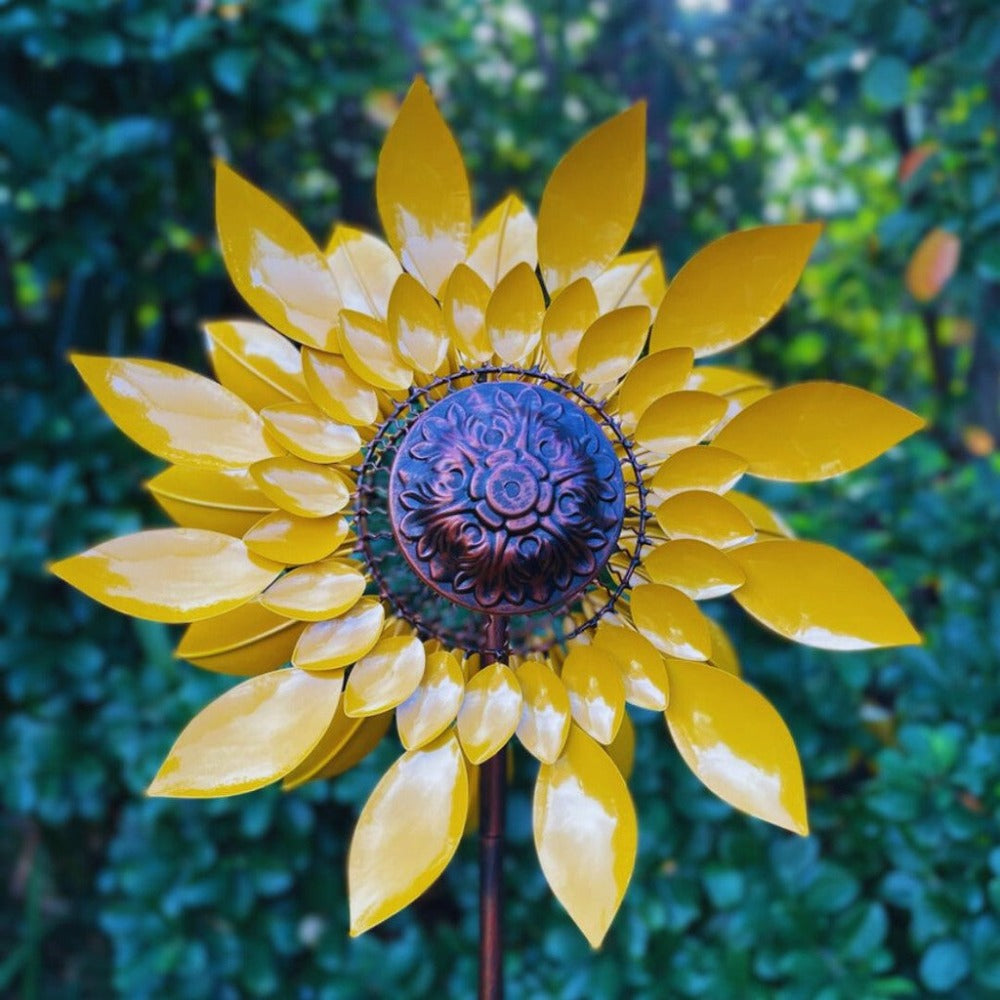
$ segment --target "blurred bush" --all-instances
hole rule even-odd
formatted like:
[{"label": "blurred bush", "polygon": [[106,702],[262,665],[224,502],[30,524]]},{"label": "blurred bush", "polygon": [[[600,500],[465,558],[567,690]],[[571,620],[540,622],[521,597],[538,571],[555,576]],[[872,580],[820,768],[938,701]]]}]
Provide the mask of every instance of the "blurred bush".
[{"label": "blurred bush", "polygon": [[179,728],[224,682],[171,659],[171,631],[110,614],[44,575],[43,562],[158,519],[139,486],[155,467],[100,416],[62,360],[67,348],[200,361],[198,319],[246,312],[227,284],[212,234],[212,156],[226,158],[294,208],[320,238],[337,217],[372,226],[374,157],[398,100],[415,71],[427,74],[464,146],[482,209],[515,186],[535,202],[557,155],[590,125],[637,97],[650,99],[650,189],[636,238],[661,245],[672,272],[699,243],[737,226],[810,217],[829,219],[826,234],[793,305],[738,357],[782,381],[827,376],[870,386],[934,417],[931,432],[841,483],[768,491],[802,535],[837,543],[878,569],[927,635],[924,648],[840,657],[789,649],[733,618],[747,676],[768,691],[796,734],[808,779],[814,835],[799,840],[735,814],[699,788],[667,746],[660,718],[639,717],[636,795],[642,833],[637,874],[603,952],[592,954],[547,892],[530,843],[530,767],[521,761],[511,800],[507,972],[510,995],[595,998],[680,996],[827,1000],[930,995],[977,998],[1000,993],[1000,489],[996,454],[1000,352],[1000,212],[997,208],[1000,18],[990,0],[648,0],[408,4],[291,0],[281,3],[165,0],[0,0],[0,596],[0,872],[0,996],[205,998],[471,995],[476,953],[475,848],[465,847],[440,884],[412,910],[358,941],[347,940],[343,857],[355,813],[386,759],[286,797],[272,791],[213,803],[145,801],[142,791]]}]

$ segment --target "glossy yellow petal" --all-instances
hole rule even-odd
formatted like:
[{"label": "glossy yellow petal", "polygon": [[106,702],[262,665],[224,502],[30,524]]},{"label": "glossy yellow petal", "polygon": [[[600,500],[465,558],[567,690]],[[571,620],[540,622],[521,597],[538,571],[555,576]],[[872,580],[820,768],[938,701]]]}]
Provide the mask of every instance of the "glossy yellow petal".
[{"label": "glossy yellow petal", "polygon": [[645,347],[651,315],[647,306],[626,306],[603,315],[588,328],[580,342],[577,353],[576,368],[581,381],[594,384],[604,384],[618,380],[630,371]]},{"label": "glossy yellow petal", "polygon": [[473,232],[469,247],[467,263],[486,283],[490,289],[495,288],[505,275],[520,263],[526,263],[533,271],[537,265],[537,226],[531,213],[516,195],[511,194],[486,215]]},{"label": "glossy yellow petal", "polygon": [[630,235],[640,205],[645,179],[645,103],[639,103],[594,129],[574,145],[557,164],[543,192],[538,217],[538,256],[546,286],[552,294],[579,277],[596,278],[614,259]]},{"label": "glossy yellow petal", "polygon": [[768,385],[768,381],[754,372],[728,367],[718,366],[698,365],[690,374],[685,385],[687,389],[708,392],[718,395],[723,395],[751,387]]},{"label": "glossy yellow petal", "polygon": [[738,677],[742,677],[742,671],[738,655],[734,646],[722,626],[711,619],[707,619],[711,635],[711,657],[709,662],[714,666]]},{"label": "glossy yellow petal", "polygon": [[225,674],[250,676],[277,669],[287,663],[303,628],[302,624],[271,612],[254,600],[226,613],[188,625],[173,655],[206,669]]},{"label": "glossy yellow petal", "polygon": [[573,282],[558,292],[545,314],[542,323],[542,346],[550,367],[557,375],[566,375],[575,371],[579,345],[584,335],[601,313],[593,285],[584,277]]},{"label": "glossy yellow petal", "polygon": [[671,539],[694,539],[721,548],[729,548],[752,539],[755,534],[754,527],[740,509],[718,494],[697,490],[677,494],[663,501],[657,509],[656,520]]},{"label": "glossy yellow petal", "polygon": [[434,740],[454,721],[461,705],[465,688],[465,682],[460,663],[454,655],[446,651],[439,651],[428,655],[424,675],[416,689],[396,710],[397,729],[403,746],[408,750],[416,749]]},{"label": "glossy yellow petal", "polygon": [[103,409],[121,430],[146,450],[173,463],[213,468],[242,467],[277,454],[278,450],[266,439],[261,419],[243,400],[211,379],[164,362],[94,357],[76,354],[70,359]]},{"label": "glossy yellow petal", "polygon": [[864,465],[924,425],[920,417],[878,396],[854,387],[830,382],[809,382],[776,391],[757,401],[734,417],[718,435],[715,443],[746,458],[751,473],[764,478],[795,481],[814,481],[828,478]]},{"label": "glossy yellow petal", "polygon": [[268,431],[274,439],[292,454],[308,461],[319,463],[332,463],[347,459],[357,454],[361,446],[361,439],[355,427],[333,421],[311,403],[286,403],[262,409],[260,414]]},{"label": "glossy yellow petal", "polygon": [[399,261],[389,246],[372,234],[343,225],[336,225],[325,251],[326,260],[337,286],[343,308],[385,320],[391,292],[398,278],[403,272]]},{"label": "glossy yellow petal", "polygon": [[594,645],[613,654],[621,669],[626,701],[639,707],[661,712],[666,706],[669,695],[668,679],[662,657],[654,645],[642,635],[629,628],[609,624],[603,620],[594,633]]},{"label": "glossy yellow petal", "polygon": [[285,402],[306,400],[307,392],[303,377],[300,351],[282,335],[262,324],[249,321],[217,321],[205,324],[206,343],[210,360],[218,381],[256,409]]},{"label": "glossy yellow petal", "polygon": [[340,317],[340,335],[339,342],[344,358],[355,374],[372,386],[394,392],[405,390],[413,383],[413,372],[402,360],[393,346],[386,323],[363,314],[344,310]]},{"label": "glossy yellow petal", "polygon": [[198,528],[239,536],[263,516],[274,509],[274,505],[258,488],[244,470],[215,470],[173,465],[145,484],[162,508],[180,526]]},{"label": "glossy yellow petal", "polygon": [[338,616],[354,606],[363,594],[366,586],[366,580],[360,564],[351,560],[332,558],[291,570],[270,586],[260,597],[261,604],[277,613],[293,619],[315,622]]},{"label": "glossy yellow petal", "polygon": [[541,868],[554,894],[594,948],[599,947],[621,903],[633,871],[637,847],[637,822],[634,807],[624,779],[607,752],[576,726],[572,727],[563,755],[553,765],[541,765],[534,793],[533,814],[534,839]]},{"label": "glossy yellow petal", "polygon": [[455,265],[465,259],[471,230],[471,197],[468,179],[458,146],[436,107],[429,88],[421,78],[416,78],[385,140],[379,157],[376,179],[376,195],[379,214],[388,240],[407,270],[416,275],[433,295],[437,295]]},{"label": "glossy yellow petal", "polygon": [[466,757],[473,764],[481,764],[502,749],[515,732],[521,716],[522,694],[514,673],[505,664],[494,664],[484,668],[475,675],[468,684],[457,719],[457,732]]},{"label": "glossy yellow petal", "polygon": [[854,650],[921,643],[920,637],[892,596],[872,572],[849,556],[829,546],[813,542],[773,540],[742,547],[731,554],[746,574],[746,584],[733,595],[747,612],[778,633],[803,644],[834,650]]},{"label": "glossy yellow petal", "polygon": [[666,290],[666,279],[659,251],[648,249],[621,255],[604,271],[594,278],[593,282],[602,313],[626,306],[643,305],[655,312]]},{"label": "glossy yellow petal", "polygon": [[478,274],[464,264],[460,264],[454,270],[446,285],[442,302],[442,308],[445,325],[454,348],[463,358],[473,363],[482,363],[490,360],[492,356],[492,347],[486,332],[486,311],[490,297],[490,288]]},{"label": "glossy yellow petal", "polygon": [[694,446],[675,453],[668,458],[654,476],[650,485],[653,491],[665,498],[690,490],[700,490],[723,494],[729,491],[739,480],[747,469],[747,462],[740,456],[715,446]]},{"label": "glossy yellow petal", "polygon": [[252,791],[283,777],[310,753],[329,725],[339,701],[343,683],[342,675],[317,676],[293,668],[265,673],[242,682],[208,705],[182,731],[146,793],[151,796],[194,798],[226,796]]},{"label": "glossy yellow petal", "polygon": [[702,541],[684,538],[667,542],[656,547],[646,554],[642,561],[643,568],[653,582],[674,587],[694,600],[704,600],[729,594],[741,586],[745,580],[744,574],[738,565],[717,548]]},{"label": "glossy yellow petal", "polygon": [[250,469],[251,475],[262,491],[276,504],[290,513],[305,517],[325,518],[342,510],[349,502],[353,486],[345,474],[331,467],[318,465],[293,457],[270,459],[256,463]]},{"label": "glossy yellow petal", "polygon": [[791,734],[773,706],[758,692],[731,674],[702,664],[671,660],[668,664],[672,695],[665,715],[677,749],[691,770],[710,790],[737,809],[801,835],[808,833],[804,786],[801,767]]},{"label": "glossy yellow petal", "polygon": [[422,894],[443,872],[458,847],[467,818],[469,793],[466,765],[454,733],[448,733],[427,747],[404,753],[383,776],[366,803],[354,831],[348,857],[348,874],[351,936],[357,936],[391,916]]},{"label": "glossy yellow petal", "polygon": [[284,208],[221,161],[216,161],[216,222],[225,265],[236,288],[256,313],[270,325],[296,341],[328,350],[334,342],[336,317],[342,305],[333,277],[320,250],[305,230]]},{"label": "glossy yellow petal", "polygon": [[639,360],[622,383],[618,398],[619,422],[627,432],[634,430],[640,419],[653,402],[683,388],[693,365],[693,352],[688,348],[676,348],[649,355]]},{"label": "glossy yellow petal", "polygon": [[382,634],[386,615],[382,604],[375,597],[364,597],[349,610],[335,618],[312,623],[306,627],[292,654],[292,661],[295,666],[311,670],[327,670],[343,668],[359,660],[372,650]]},{"label": "glossy yellow petal", "polygon": [[387,732],[392,720],[391,712],[368,718],[354,719],[344,715],[342,699],[329,726],[310,754],[283,778],[282,790],[290,791],[312,780],[333,777],[346,771],[358,763],[374,749]]},{"label": "glossy yellow petal", "polygon": [[172,528],[141,532],[109,540],[85,552],[49,565],[51,572],[94,599],[118,611],[140,618],[171,623],[190,622],[224,613],[250,600],[275,579],[282,567],[249,552],[242,541],[225,534],[190,528]]},{"label": "glossy yellow petal", "polygon": [[734,490],[727,493],[726,499],[744,513],[756,531],[789,538],[795,537],[791,528],[777,513],[755,497]]},{"label": "glossy yellow petal", "polygon": [[615,738],[607,748],[607,752],[624,779],[628,781],[633,770],[635,759],[635,746],[636,740],[634,726],[627,712],[623,716],[621,725]]},{"label": "glossy yellow petal", "polygon": [[573,721],[600,743],[607,745],[615,738],[624,714],[625,692],[621,663],[604,647],[593,645],[572,648],[564,661],[561,677],[569,696]]},{"label": "glossy yellow petal", "polygon": [[669,656],[690,660],[707,660],[711,653],[711,638],[706,619],[691,599],[672,587],[656,584],[643,584],[632,588],[630,606],[635,626],[659,651]]},{"label": "glossy yellow petal", "polygon": [[534,271],[527,264],[518,264],[501,281],[491,296],[486,313],[487,334],[493,349],[503,363],[516,364],[526,359],[539,343],[545,307],[543,294]]},{"label": "glossy yellow petal", "polygon": [[378,397],[374,389],[354,373],[343,358],[332,354],[307,350],[303,350],[303,367],[306,384],[313,401],[326,413],[334,419],[351,425],[368,427],[376,423],[379,415]]},{"label": "glossy yellow petal", "polygon": [[242,537],[250,551],[271,560],[288,565],[298,565],[315,562],[328,556],[338,549],[349,535],[349,523],[344,517],[336,515],[317,518],[304,518],[282,511],[276,511],[258,520]]},{"label": "glossy yellow petal", "polygon": [[441,368],[447,356],[449,341],[440,307],[435,299],[417,280],[404,273],[394,287],[388,309],[388,328],[390,339],[400,359],[412,369],[427,374],[434,374]]},{"label": "glossy yellow petal", "polygon": [[666,456],[680,450],[697,444],[715,428],[726,412],[726,401],[720,397],[705,392],[685,390],[671,393],[656,400],[649,405],[638,421],[634,435],[637,442],[656,454]]},{"label": "glossy yellow petal", "polygon": [[389,710],[404,702],[418,686],[425,672],[426,656],[424,648],[417,637],[401,635],[383,639],[351,669],[345,694],[344,709],[347,715],[355,717],[371,715]]},{"label": "glossy yellow petal", "polygon": [[527,660],[518,667],[516,675],[522,694],[522,711],[515,733],[525,749],[544,764],[552,764],[560,757],[568,737],[571,720],[571,711],[569,697],[564,684],[555,672],[548,664],[534,660]]},{"label": "glossy yellow petal", "polygon": [[731,233],[709,244],[692,257],[674,277],[664,296],[651,333],[651,350],[683,346],[692,347],[697,357],[718,353],[736,345],[753,335],[780,309],[796,285],[822,228],[818,222],[794,225],[766,226]]}]

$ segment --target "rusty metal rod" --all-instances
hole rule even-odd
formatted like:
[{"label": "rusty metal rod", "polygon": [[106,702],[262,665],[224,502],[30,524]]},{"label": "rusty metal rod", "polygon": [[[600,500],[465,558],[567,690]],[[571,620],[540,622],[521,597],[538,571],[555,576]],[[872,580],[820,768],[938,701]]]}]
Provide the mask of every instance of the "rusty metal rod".
[{"label": "rusty metal rod", "polygon": [[[502,749],[480,767],[480,941],[479,1000],[503,1000],[502,962],[503,952],[502,923],[503,895],[503,867],[506,779],[505,768],[506,752]],[[488,615],[486,627],[486,650],[483,655],[483,666],[507,659],[508,619],[502,615]]]}]

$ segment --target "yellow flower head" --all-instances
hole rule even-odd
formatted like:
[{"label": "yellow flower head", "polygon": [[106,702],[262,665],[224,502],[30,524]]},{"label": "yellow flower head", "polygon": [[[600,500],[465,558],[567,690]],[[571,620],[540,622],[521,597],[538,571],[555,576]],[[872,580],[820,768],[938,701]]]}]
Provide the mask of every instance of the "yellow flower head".
[{"label": "yellow flower head", "polygon": [[[247,677],[197,715],[180,735],[148,791],[154,796],[205,797],[243,793],[281,779],[285,788],[341,773],[365,757],[395,723],[404,750],[363,808],[349,854],[351,933],[361,933],[413,901],[447,866],[474,811],[475,769],[515,737],[540,762],[534,800],[535,842],[548,883],[592,944],[599,945],[625,893],[635,858],[638,825],[626,783],[634,740],[626,705],[664,713],[679,754],[707,787],[740,810],[801,834],[807,830],[804,784],[792,737],[773,707],[743,679],[731,644],[698,602],[730,594],[754,618],[789,639],[827,649],[861,649],[919,642],[917,632],[876,577],[848,556],[816,542],[794,540],[779,516],[736,484],[744,477],[804,482],[824,479],[863,465],[922,426],[918,417],[861,389],[820,381],[775,390],[752,372],[694,362],[749,339],[791,294],[820,230],[816,224],[761,227],[730,234],[697,253],[668,285],[656,250],[621,253],[638,212],[644,180],[644,105],[636,105],[590,132],[565,155],[545,187],[537,219],[512,195],[474,225],[469,184],[457,145],[422,80],[416,81],[389,132],[378,163],[375,193],[387,240],[338,224],[322,250],[284,209],[224,164],[217,167],[217,223],[225,263],[238,290],[263,321],[216,321],[204,327],[217,382],[162,362],[75,356],[72,361],[112,420],[139,444],[172,464],[148,485],[177,526],[114,539],[52,566],[58,576],[116,610],[157,621],[189,623],[176,655],[210,670]],[[483,666],[482,612],[513,613],[508,661]]]}]

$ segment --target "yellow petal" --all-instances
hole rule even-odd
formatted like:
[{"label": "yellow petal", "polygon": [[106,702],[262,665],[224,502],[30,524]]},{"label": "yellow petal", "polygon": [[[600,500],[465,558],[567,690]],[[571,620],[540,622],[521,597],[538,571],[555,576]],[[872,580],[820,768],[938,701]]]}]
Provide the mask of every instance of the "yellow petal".
[{"label": "yellow petal", "polygon": [[274,509],[274,505],[256,486],[244,470],[216,470],[173,465],[145,484],[162,508],[180,526],[198,528],[240,536],[263,516]]},{"label": "yellow petal", "polygon": [[778,633],[803,644],[834,650],[854,650],[921,643],[920,637],[894,599],[873,573],[849,556],[831,547],[814,542],[776,540],[761,542],[735,550],[731,555],[745,572],[747,583],[733,595],[744,610]]},{"label": "yellow petal", "polygon": [[521,664],[516,671],[516,677],[522,692],[522,711],[516,730],[518,738],[527,751],[543,763],[553,764],[562,752],[569,733],[571,714],[569,697],[564,684],[549,665],[535,660],[528,660]]},{"label": "yellow petal", "polygon": [[505,664],[494,664],[484,668],[468,683],[457,721],[457,732],[466,757],[473,764],[481,764],[503,748],[516,730],[521,716],[522,694],[514,673]]},{"label": "yellow petal", "polygon": [[563,754],[554,765],[541,765],[534,794],[533,815],[534,838],[541,868],[554,894],[594,948],[599,947],[621,903],[633,871],[637,847],[637,823],[634,806],[621,773],[603,748],[577,727],[573,725]]},{"label": "yellow petal", "polygon": [[690,346],[698,357],[718,353],[736,345],[753,335],[780,309],[796,285],[822,228],[817,222],[797,225],[765,226],[731,233],[709,244],[688,261],[672,280],[664,296],[651,332],[651,350],[683,346]]},{"label": "yellow petal", "polygon": [[490,289],[495,288],[505,275],[518,264],[525,262],[533,271],[537,265],[537,228],[533,216],[516,195],[511,194],[486,215],[473,232],[469,247],[467,263],[486,283]]},{"label": "yellow petal", "polygon": [[677,348],[648,355],[637,362],[622,384],[618,399],[619,419],[626,432],[634,430],[640,419],[654,401],[682,389],[693,365],[693,352],[688,348]]},{"label": "yellow petal", "polygon": [[715,446],[694,446],[682,450],[670,456],[656,473],[650,485],[655,492],[664,498],[690,490],[700,490],[722,494],[728,492],[739,480],[747,469],[747,463],[742,457]]},{"label": "yellow petal", "polygon": [[271,560],[288,565],[298,565],[315,562],[328,556],[338,549],[348,536],[349,524],[344,517],[336,515],[318,518],[304,518],[282,511],[276,511],[258,520],[242,537],[250,551]]},{"label": "yellow petal", "polygon": [[292,663],[301,668],[311,670],[327,670],[343,668],[359,660],[372,650],[382,634],[385,618],[384,608],[376,598],[367,597],[360,600],[349,610],[333,619],[315,622],[306,627],[292,654]]},{"label": "yellow petal", "polygon": [[286,792],[298,787],[309,781],[342,773],[359,762],[382,740],[391,723],[392,713],[360,719],[349,718],[344,714],[341,700],[328,728],[309,755],[283,778],[282,787]]},{"label": "yellow petal", "polygon": [[468,179],[458,146],[436,107],[429,88],[421,78],[416,78],[386,138],[379,157],[376,179],[376,194],[378,209],[387,238],[406,269],[417,276],[432,294],[436,296],[455,265],[465,259],[471,230],[471,198]]},{"label": "yellow petal", "polygon": [[256,601],[251,601],[226,613],[188,625],[173,655],[206,669],[225,674],[249,676],[277,669],[288,662],[304,625],[267,610]]},{"label": "yellow petal", "polygon": [[642,566],[653,582],[674,587],[694,600],[703,600],[725,595],[731,593],[743,584],[745,577],[738,565],[712,545],[693,539],[679,539],[659,545],[644,556]]},{"label": "yellow petal", "polygon": [[112,539],[83,553],[49,565],[52,573],[92,598],[116,610],[140,618],[171,623],[189,622],[218,615],[248,601],[273,581],[282,567],[250,553],[241,540],[216,532],[187,528],[173,528],[147,531]]},{"label": "yellow petal", "polygon": [[332,421],[311,403],[287,403],[261,409],[261,416],[270,435],[293,455],[312,462],[329,463],[341,461],[357,454],[361,446],[360,436],[354,427]]},{"label": "yellow petal", "polygon": [[208,705],[182,731],[146,793],[151,796],[194,798],[225,796],[252,791],[281,778],[309,754],[331,722],[339,700],[343,682],[341,674],[324,677],[293,669],[273,671],[244,681]]},{"label": "yellow petal", "polygon": [[303,366],[305,381],[312,399],[321,409],[335,420],[355,426],[371,426],[377,421],[379,413],[378,396],[371,386],[354,373],[341,356],[307,350],[303,350]]},{"label": "yellow petal", "polygon": [[277,454],[278,450],[267,441],[259,416],[237,396],[211,379],[164,362],[94,357],[76,354],[70,359],[101,406],[119,428],[146,450],[173,463],[215,468],[242,467]]},{"label": "yellow petal", "polygon": [[756,531],[789,538],[794,538],[794,533],[788,524],[774,511],[758,499],[749,495],[734,490],[727,493],[726,499],[744,513]]},{"label": "yellow petal", "polygon": [[447,356],[449,343],[440,306],[431,294],[418,282],[408,274],[403,274],[394,287],[388,309],[388,328],[390,339],[400,359],[410,368],[425,374],[434,374],[441,368]]},{"label": "yellow petal", "polygon": [[534,271],[527,264],[518,264],[501,281],[491,296],[486,313],[487,333],[494,351],[504,363],[515,364],[527,358],[538,344],[545,307],[543,294]]},{"label": "yellow petal", "polygon": [[663,501],[656,510],[656,520],[671,539],[694,539],[722,548],[729,548],[752,539],[755,533],[753,526],[741,510],[719,495],[705,491],[695,490],[677,494]]},{"label": "yellow petal", "polygon": [[366,803],[355,828],[348,857],[348,872],[351,936],[357,936],[401,910],[420,895],[441,875],[458,847],[468,814],[469,792],[466,765],[454,733],[448,733],[427,747],[404,753],[383,776]]},{"label": "yellow petal", "polygon": [[465,359],[473,363],[487,362],[492,356],[492,347],[486,332],[485,317],[490,295],[490,288],[478,274],[464,264],[460,264],[454,270],[445,287],[442,304],[445,325],[454,348]]},{"label": "yellow petal", "polygon": [[768,385],[767,380],[752,372],[729,367],[698,365],[690,374],[685,385],[686,389],[703,391],[719,395],[723,395],[751,387]]},{"label": "yellow petal", "polygon": [[636,706],[661,712],[666,706],[669,695],[668,679],[662,656],[648,639],[629,628],[607,624],[606,620],[599,625],[594,635],[594,645],[613,654],[622,670],[626,701]]},{"label": "yellow petal", "polygon": [[596,278],[614,259],[628,238],[637,215],[645,181],[645,103],[639,103],[594,129],[574,145],[558,163],[543,192],[538,217],[538,255],[546,286],[552,294],[579,277]]},{"label": "yellow petal", "polygon": [[337,286],[343,308],[381,319],[386,318],[389,298],[396,281],[403,272],[398,260],[392,250],[381,240],[372,234],[343,225],[336,225],[325,251],[326,260]]},{"label": "yellow petal", "polygon": [[592,646],[577,646],[570,650],[563,664],[561,678],[568,692],[573,719],[577,725],[600,743],[608,745],[616,735],[624,714],[625,692],[621,665],[605,647]]},{"label": "yellow petal", "polygon": [[687,390],[670,393],[651,403],[639,419],[634,436],[637,442],[656,454],[666,456],[681,449],[697,444],[715,428],[726,412],[726,403],[724,399],[708,393]]},{"label": "yellow petal", "polygon": [[270,325],[298,342],[328,350],[334,343],[336,317],[342,306],[333,277],[320,250],[302,226],[279,204],[247,181],[221,161],[216,161],[216,222],[225,265],[235,287],[256,313]]},{"label": "yellow petal", "polygon": [[769,394],[735,416],[717,436],[715,444],[747,458],[750,473],[764,478],[803,482],[825,479],[864,465],[923,426],[924,421],[914,414],[878,396],[854,387],[830,382],[810,382],[788,387]]},{"label": "yellow petal", "polygon": [[635,626],[658,650],[669,656],[693,660],[707,660],[711,653],[711,638],[706,619],[691,599],[674,588],[657,584],[641,584],[631,590],[631,612]]},{"label": "yellow petal", "polygon": [[300,351],[283,336],[263,324],[247,321],[218,321],[205,324],[204,328],[209,356],[218,381],[257,410],[265,406],[307,399],[307,393],[303,377]]},{"label": "yellow petal", "polygon": [[396,710],[396,719],[400,740],[407,750],[416,749],[430,742],[442,733],[455,719],[461,705],[466,682],[460,664],[453,654],[445,651],[439,651],[428,655],[424,676],[416,689]]},{"label": "yellow petal", "polygon": [[413,376],[412,370],[402,361],[392,344],[386,323],[362,314],[346,310],[341,313],[339,342],[344,358],[354,373],[370,385],[391,391],[405,390],[412,384]]},{"label": "yellow petal", "polygon": [[634,726],[629,715],[625,712],[621,725],[615,738],[607,748],[608,754],[627,783],[633,770],[635,757],[635,744],[636,740]]},{"label": "yellow petal", "polygon": [[401,635],[382,639],[371,651],[355,664],[350,673],[345,694],[344,710],[347,715],[355,717],[371,715],[392,709],[406,700],[420,683],[425,670],[426,658],[424,647],[416,637]]},{"label": "yellow petal", "polygon": [[926,234],[915,250],[907,265],[905,276],[906,287],[917,302],[929,302],[939,294],[950,280],[957,268],[961,252],[961,241],[957,235],[936,227]]},{"label": "yellow petal", "polygon": [[739,810],[804,836],[809,832],[801,767],[791,734],[773,706],[753,688],[727,672],[705,665],[673,660],[668,663],[672,696],[665,716],[679,753],[698,778],[714,793]]},{"label": "yellow petal", "polygon": [[251,475],[262,491],[276,504],[290,513],[305,517],[325,517],[337,513],[347,505],[351,497],[352,485],[344,474],[331,467],[321,466],[293,457],[270,459],[256,463],[250,469]]},{"label": "yellow petal", "polygon": [[711,619],[707,619],[711,635],[711,641],[712,650],[711,657],[709,662],[714,666],[738,677],[742,677],[742,671],[737,653],[725,630],[718,623]]},{"label": "yellow petal", "polygon": [[587,330],[580,342],[577,353],[576,368],[581,380],[593,384],[603,384],[618,380],[628,373],[641,354],[647,338],[651,315],[647,306],[627,306],[602,315]]},{"label": "yellow petal", "polygon": [[545,314],[542,323],[542,346],[552,371],[559,375],[566,375],[575,371],[579,345],[585,333],[599,316],[600,310],[594,288],[585,277],[573,282],[558,292]]},{"label": "yellow petal", "polygon": [[344,559],[327,559],[319,562],[293,569],[270,586],[259,598],[263,606],[287,617],[307,621],[320,621],[340,615],[356,604],[365,590],[366,580],[359,563]]},{"label": "yellow petal", "polygon": [[633,252],[619,256],[604,272],[594,278],[593,284],[603,313],[622,307],[637,305],[645,306],[654,311],[658,308],[666,289],[666,281],[662,262],[658,251],[650,249]]}]

